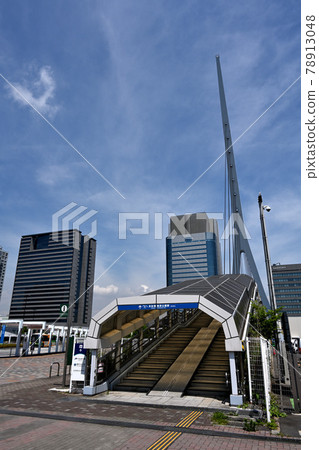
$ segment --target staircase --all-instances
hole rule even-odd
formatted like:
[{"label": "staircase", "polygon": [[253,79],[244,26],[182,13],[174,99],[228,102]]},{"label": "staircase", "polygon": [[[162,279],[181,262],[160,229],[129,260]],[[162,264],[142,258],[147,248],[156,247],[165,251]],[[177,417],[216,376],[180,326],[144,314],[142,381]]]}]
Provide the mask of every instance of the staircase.
[{"label": "staircase", "polygon": [[163,375],[175,361],[202,327],[206,327],[211,323],[212,318],[201,312],[194,321],[188,326],[184,328],[179,328],[175,333],[170,336],[162,343],[143,361],[118,383],[114,388],[114,390],[142,392],[150,392]]},{"label": "staircase", "polygon": [[225,350],[225,336],[222,328],[220,328],[215,337],[210,347],[203,358],[186,389],[185,394],[188,395],[219,398],[224,399],[230,394],[226,384],[226,378],[225,373],[229,373],[229,359],[228,354]]}]

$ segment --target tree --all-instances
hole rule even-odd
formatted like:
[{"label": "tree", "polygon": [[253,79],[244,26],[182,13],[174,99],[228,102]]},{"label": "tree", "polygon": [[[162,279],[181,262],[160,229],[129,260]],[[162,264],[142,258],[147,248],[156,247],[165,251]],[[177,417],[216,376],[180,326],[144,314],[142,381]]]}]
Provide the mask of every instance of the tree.
[{"label": "tree", "polygon": [[277,325],[277,321],[280,320],[282,313],[282,308],[278,308],[274,310],[268,309],[261,302],[254,301],[252,305],[252,309],[250,317],[250,325],[249,336],[263,336],[265,339],[270,340],[276,337]]}]

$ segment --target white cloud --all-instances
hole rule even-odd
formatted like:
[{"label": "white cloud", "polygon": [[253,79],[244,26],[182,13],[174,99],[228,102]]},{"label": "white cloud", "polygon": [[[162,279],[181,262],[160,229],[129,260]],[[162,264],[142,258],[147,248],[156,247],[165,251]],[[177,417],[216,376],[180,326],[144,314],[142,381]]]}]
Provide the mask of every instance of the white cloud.
[{"label": "white cloud", "polygon": [[44,167],[38,168],[36,172],[37,176],[37,180],[41,183],[49,186],[53,186],[65,181],[70,180],[73,176],[73,174],[69,164],[67,165],[51,165]]},{"label": "white cloud", "polygon": [[10,87],[10,92],[14,100],[24,105],[30,104],[41,113],[46,114],[51,117],[57,112],[59,106],[51,104],[55,94],[56,84],[52,74],[51,68],[48,66],[44,66],[39,70],[39,74],[38,78],[30,82],[25,81],[23,84],[18,83],[14,83],[15,89]]},{"label": "white cloud", "polygon": [[140,285],[143,290],[144,294],[145,293],[150,291],[150,288],[146,285],[142,284]]},{"label": "white cloud", "polygon": [[111,284],[109,286],[103,287],[98,285],[94,285],[94,293],[97,294],[102,295],[115,294],[117,293],[119,288],[115,285]]}]

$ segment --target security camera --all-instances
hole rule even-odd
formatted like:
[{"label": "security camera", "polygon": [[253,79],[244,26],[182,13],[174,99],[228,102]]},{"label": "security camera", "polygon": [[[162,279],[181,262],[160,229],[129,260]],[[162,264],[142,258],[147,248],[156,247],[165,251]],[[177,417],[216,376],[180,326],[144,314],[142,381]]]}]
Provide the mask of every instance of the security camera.
[{"label": "security camera", "polygon": [[271,207],[269,205],[265,205],[263,208],[268,212],[272,211],[271,210]]}]

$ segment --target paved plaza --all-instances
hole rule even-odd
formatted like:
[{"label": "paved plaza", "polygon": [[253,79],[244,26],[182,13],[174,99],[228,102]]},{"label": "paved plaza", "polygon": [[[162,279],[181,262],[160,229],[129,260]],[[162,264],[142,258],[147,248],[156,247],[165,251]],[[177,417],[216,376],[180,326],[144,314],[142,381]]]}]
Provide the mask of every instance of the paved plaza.
[{"label": "paved plaza", "polygon": [[12,449],[87,449],[156,449],[204,449],[208,448],[227,449],[300,449],[300,440],[296,437],[273,436],[268,429],[251,433],[244,431],[242,426],[231,426],[211,425],[212,410],[205,408],[203,404],[194,410],[192,404],[182,405],[141,403],[142,396],[136,397],[138,404],[131,395],[126,396],[131,401],[125,401],[125,395],[121,394],[121,402],[113,394],[87,398],[80,395],[72,395],[61,391],[61,376],[48,378],[50,365],[54,360],[62,363],[63,355],[49,355],[16,359],[8,358],[0,358],[0,386],[1,448]]}]

